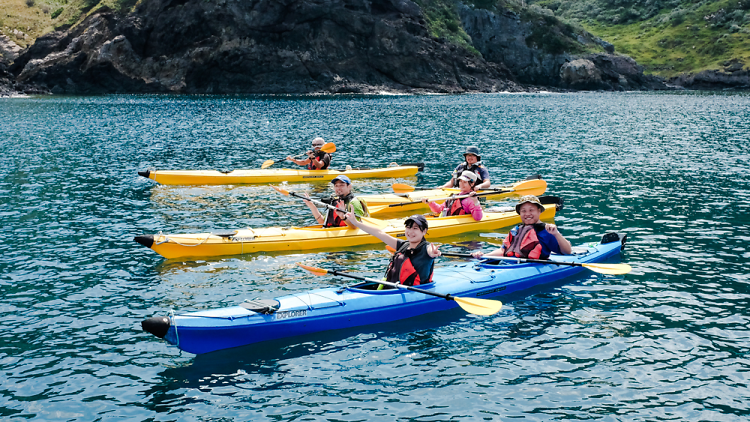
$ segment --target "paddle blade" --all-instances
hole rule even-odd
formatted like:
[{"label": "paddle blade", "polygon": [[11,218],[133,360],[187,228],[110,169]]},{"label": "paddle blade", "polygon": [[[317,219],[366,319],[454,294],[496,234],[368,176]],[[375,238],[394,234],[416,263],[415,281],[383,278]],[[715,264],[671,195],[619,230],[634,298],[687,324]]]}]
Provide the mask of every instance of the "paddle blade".
[{"label": "paddle blade", "polygon": [[520,195],[534,195],[538,196],[544,194],[547,188],[547,182],[540,179],[534,180],[527,180],[516,183],[511,187],[511,192]]},{"label": "paddle blade", "polygon": [[331,153],[336,152],[336,145],[332,142],[328,142],[330,143],[327,143],[321,147],[321,151],[325,152],[326,153]]},{"label": "paddle blade", "polygon": [[271,166],[275,163],[273,160],[267,160],[263,162],[261,166],[261,169],[265,169]]},{"label": "paddle blade", "polygon": [[486,315],[484,316],[492,315],[501,310],[502,302],[495,300],[481,299],[473,298],[451,297],[457,302],[461,308],[470,313],[478,315]]},{"label": "paddle blade", "polygon": [[270,186],[275,190],[280,193],[286,196],[289,196],[289,191],[286,190],[273,185],[268,185]]},{"label": "paddle blade", "polygon": [[591,263],[583,263],[582,266],[595,272],[603,274],[618,275],[625,274],[629,273],[632,269],[630,265],[626,264],[613,264]]},{"label": "paddle blade", "polygon": [[388,245],[386,245],[386,250],[392,254],[394,254],[398,251],[396,249]]},{"label": "paddle blade", "polygon": [[399,183],[394,183],[392,186],[393,191],[397,193],[400,193],[411,192],[415,190],[415,188],[411,186],[405,184]]},{"label": "paddle blade", "polygon": [[298,266],[313,274],[317,276],[322,276],[328,274],[328,271],[324,269],[316,267],[305,265],[301,263],[297,263]]}]

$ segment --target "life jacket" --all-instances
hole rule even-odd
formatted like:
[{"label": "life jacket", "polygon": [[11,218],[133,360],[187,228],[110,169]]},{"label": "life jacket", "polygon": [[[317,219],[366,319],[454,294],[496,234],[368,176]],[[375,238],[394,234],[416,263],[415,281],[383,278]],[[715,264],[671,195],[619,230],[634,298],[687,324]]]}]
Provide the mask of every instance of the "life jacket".
[{"label": "life jacket", "polygon": [[483,181],[478,170],[481,167],[483,167],[482,161],[478,161],[477,163],[470,165],[466,162],[464,162],[458,166],[455,172],[454,170],[453,177],[454,183],[453,187],[458,189],[459,185],[459,181],[458,179],[462,172],[467,170],[477,174],[478,177],[474,185],[480,185]]},{"label": "life jacket", "polygon": [[[350,193],[343,197],[333,196],[329,199],[324,200],[321,202],[327,203],[345,211],[344,212],[349,211],[349,205],[354,196]],[[328,213],[324,222],[323,227],[340,227],[347,226],[346,222],[337,214],[334,210],[328,209]],[[341,202],[343,201],[343,207]]]},{"label": "life jacket", "polygon": [[426,249],[428,242],[423,238],[421,242],[413,249],[409,249],[409,242],[404,242],[400,248],[396,252],[391,259],[388,267],[386,271],[386,281],[393,283],[399,283],[404,285],[413,286],[429,283],[432,281],[434,261],[430,263],[429,276],[427,280],[420,279],[419,271],[414,266],[411,258],[417,254],[427,254]]},{"label": "life jacket", "polygon": [[448,216],[452,216],[468,214],[465,210],[462,205],[462,200],[453,198],[454,199],[449,199],[445,202],[443,210],[440,215],[441,217]]},{"label": "life jacket", "polygon": [[539,240],[537,233],[545,230],[546,224],[541,222],[531,225],[519,225],[514,227],[503,242],[505,248],[505,256],[512,257],[539,259],[545,259],[549,256],[543,256],[543,247]]},{"label": "life jacket", "polygon": [[323,167],[319,169],[314,166],[312,161],[315,160],[320,161],[318,162],[323,161],[324,157],[329,154],[327,153],[322,151],[318,151],[315,156],[307,166],[306,168],[309,170],[322,170],[327,169],[330,164],[330,156],[328,162],[328,163],[323,165]]}]

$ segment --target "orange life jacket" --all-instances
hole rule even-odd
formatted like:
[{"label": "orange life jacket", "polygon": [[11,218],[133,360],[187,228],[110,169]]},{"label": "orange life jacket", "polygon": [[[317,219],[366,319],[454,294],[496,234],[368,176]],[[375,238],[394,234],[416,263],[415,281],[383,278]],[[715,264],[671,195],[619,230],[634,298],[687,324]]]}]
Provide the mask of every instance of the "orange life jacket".
[{"label": "orange life jacket", "polygon": [[537,233],[545,229],[547,224],[540,222],[533,225],[519,225],[513,228],[503,242],[505,249],[505,256],[512,257],[539,259],[545,259],[548,257],[542,257],[542,246],[537,235]]},{"label": "orange life jacket", "polygon": [[409,242],[404,242],[392,257],[386,272],[386,281],[393,283],[398,283],[410,286],[415,286],[426,283],[432,282],[434,260],[430,262],[429,275],[425,281],[420,278],[419,270],[414,265],[411,258],[418,254],[427,254],[426,248],[429,243],[423,238],[419,245],[413,249],[409,249]]}]

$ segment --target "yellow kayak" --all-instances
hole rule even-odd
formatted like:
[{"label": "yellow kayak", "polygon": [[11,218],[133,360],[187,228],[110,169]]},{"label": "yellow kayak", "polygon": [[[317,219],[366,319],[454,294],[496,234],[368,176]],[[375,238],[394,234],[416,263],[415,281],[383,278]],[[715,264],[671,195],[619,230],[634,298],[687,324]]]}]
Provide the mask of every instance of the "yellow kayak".
[{"label": "yellow kayak", "polygon": [[214,170],[154,170],[138,171],[139,175],[153,180],[161,184],[170,185],[213,185],[236,184],[260,184],[284,182],[296,182],[329,181],[340,175],[347,175],[350,179],[367,178],[393,178],[413,176],[424,168],[423,163],[412,163],[401,165],[393,165],[385,168],[336,170],[276,169],[259,169],[237,170],[229,172],[222,172]]},{"label": "yellow kayak", "polygon": [[[382,215],[394,213],[417,211],[421,212],[429,211],[429,206],[423,203],[405,204],[414,201],[420,201],[424,198],[434,201],[444,199],[451,195],[460,193],[460,189],[450,188],[439,188],[441,189],[422,190],[405,193],[400,193],[376,195],[357,195],[357,197],[366,201],[370,215]],[[547,188],[547,182],[541,179],[523,180],[508,186],[498,186],[476,192],[490,200],[500,200],[511,196],[536,195],[543,195]],[[486,195],[494,191],[502,192],[495,195]]]},{"label": "yellow kayak", "polygon": [[[352,246],[379,243],[378,239],[358,229],[346,227],[324,228],[319,225],[314,226],[282,228],[274,227],[256,229],[248,228],[219,233],[175,234],[161,234],[134,237],[134,241],[152,249],[166,258],[205,257],[245,254],[266,251],[294,251],[320,249],[338,249]],[[521,222],[520,218],[512,208],[498,212],[485,212],[482,220],[476,222],[471,215],[440,217],[427,217],[429,228],[427,235],[429,239],[452,236],[475,231],[493,231],[500,228],[515,225]],[[366,222],[379,227],[387,233],[395,237],[404,238],[404,219],[383,220],[372,218],[365,218]],[[545,211],[541,214],[541,218],[547,220],[553,219],[558,209],[562,208],[562,202],[559,198],[549,197],[545,202],[554,202],[545,205]]]}]

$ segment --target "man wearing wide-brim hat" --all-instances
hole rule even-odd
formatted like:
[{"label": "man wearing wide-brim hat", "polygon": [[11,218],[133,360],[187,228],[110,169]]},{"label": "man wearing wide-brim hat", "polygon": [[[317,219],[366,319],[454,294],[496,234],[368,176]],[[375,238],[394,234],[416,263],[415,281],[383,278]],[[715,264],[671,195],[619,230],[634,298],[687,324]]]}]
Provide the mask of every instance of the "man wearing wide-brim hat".
[{"label": "man wearing wide-brim hat", "polygon": [[441,187],[446,188],[459,188],[458,177],[465,171],[470,171],[478,175],[479,179],[475,185],[474,190],[489,188],[491,183],[489,173],[487,169],[482,163],[479,148],[475,146],[470,146],[466,148],[464,155],[465,161],[457,166],[453,172],[451,180]]},{"label": "man wearing wide-brim hat", "polygon": [[571,243],[560,233],[556,225],[540,222],[540,215],[544,211],[544,207],[538,198],[532,194],[521,197],[515,208],[521,219],[522,223],[511,230],[504,240],[501,247],[487,254],[480,252],[475,252],[471,254],[476,257],[507,256],[512,257],[538,259],[548,259],[551,253],[568,255],[572,253]]}]

